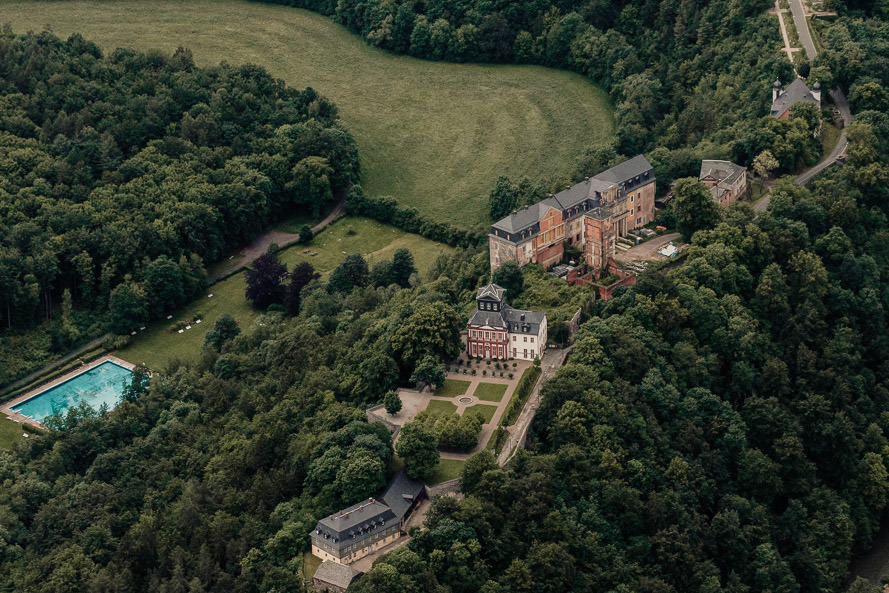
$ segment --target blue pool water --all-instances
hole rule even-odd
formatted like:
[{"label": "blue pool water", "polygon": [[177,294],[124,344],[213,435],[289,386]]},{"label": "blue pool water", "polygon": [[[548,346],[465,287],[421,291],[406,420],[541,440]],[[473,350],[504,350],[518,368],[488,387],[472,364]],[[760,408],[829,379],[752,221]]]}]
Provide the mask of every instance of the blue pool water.
[{"label": "blue pool water", "polygon": [[119,405],[124,386],[130,381],[131,371],[111,361],[107,361],[89,370],[43,392],[13,407],[13,410],[42,423],[49,416],[57,412],[63,414],[70,408],[84,401],[97,411],[104,403],[110,410]]}]

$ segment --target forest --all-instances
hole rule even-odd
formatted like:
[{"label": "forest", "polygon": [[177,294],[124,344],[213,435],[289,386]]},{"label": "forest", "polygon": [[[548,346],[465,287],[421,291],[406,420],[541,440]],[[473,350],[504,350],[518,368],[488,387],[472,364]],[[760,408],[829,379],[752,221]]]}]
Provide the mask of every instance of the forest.
[{"label": "forest", "polygon": [[196,68],[189,50],[179,49],[174,55],[118,49],[108,56],[77,34],[63,41],[49,33],[14,35],[7,26],[0,35],[0,328],[20,330],[54,317],[66,299],[69,315],[52,326],[52,348],[60,352],[77,342],[80,333],[129,332],[151,319],[159,319],[204,290],[207,266],[250,240],[269,224],[295,212],[317,215],[322,207],[359,180],[358,152],[350,134],[338,123],[336,107],[310,88],[301,91],[288,88],[259,67],[222,64],[212,68]]},{"label": "forest", "polygon": [[[889,489],[889,111],[886,24],[876,6],[848,4],[824,35],[828,49],[810,71],[847,89],[855,114],[846,161],[803,188],[786,177],[774,183],[769,211],[755,215],[748,203],[683,223],[692,247],[682,265],[649,269],[634,286],[590,307],[565,366],[544,384],[528,447],[503,469],[484,451],[468,460],[460,480],[465,499],[439,498],[408,545],[382,558],[353,588],[361,592],[497,593],[587,591],[790,593],[844,591],[851,558],[869,547],[884,517]],[[265,592],[303,590],[307,534],[318,518],[378,491],[395,465],[389,434],[366,421],[363,409],[409,381],[423,361],[452,358],[464,319],[459,312],[488,278],[488,258],[469,235],[452,237],[464,249],[438,259],[426,278],[393,271],[395,258],[374,272],[352,255],[325,281],[302,269],[298,295],[274,285],[272,307],[246,327],[217,326],[196,363],[173,362],[130,390],[126,402],[109,414],[80,407],[53,422],[58,427],[0,455],[0,589],[33,592]],[[18,149],[4,152],[14,171],[0,195],[3,250],[31,254],[30,323],[58,298],[99,308],[113,297],[123,311],[142,294],[149,315],[167,301],[148,298],[151,274],[181,274],[182,286],[200,286],[204,262],[246,237],[279,208],[288,208],[288,182],[347,190],[358,174],[353,142],[336,123],[335,108],[311,91],[290,91],[252,68],[194,69],[184,50],[171,57],[124,52],[105,59],[85,40],[4,34],[3,57],[13,48],[30,58],[4,75],[3,137]],[[762,14],[767,3],[742,1],[537,3],[353,2],[298,3],[332,16],[380,47],[432,59],[532,62],[575,69],[607,86],[618,107],[619,144],[586,154],[590,162],[642,150],[660,155],[658,176],[685,177],[700,149],[749,155],[812,131],[764,120],[771,80],[790,77],[790,66],[768,48],[777,27]],[[159,183],[190,183],[192,170],[204,175],[197,202],[177,201],[208,213],[238,201],[212,202],[218,184],[242,186],[259,221],[228,211],[194,236],[213,239],[196,246],[176,233],[178,216],[158,228],[151,221],[166,210],[148,197]],[[67,135],[74,107],[60,125],[45,116],[47,97],[139,113],[138,124]],[[93,86],[53,89],[52,76],[30,88],[29,66],[45,55],[65,56],[59,78],[83,81],[94,71],[107,86],[129,80],[103,101],[89,102]],[[197,79],[180,113],[150,111],[141,76],[155,89]],[[215,95],[237,88],[258,117],[242,132]],[[354,205],[434,230],[414,212],[366,198],[353,186]],[[89,166],[80,139],[95,138],[98,161],[106,132],[120,151],[111,168]],[[54,237],[75,212],[81,221],[64,235],[91,259],[87,278]],[[142,215],[147,231],[139,236],[109,234]],[[163,121],[158,135],[128,145],[152,121]],[[7,325],[24,311],[6,293]],[[93,236],[123,252],[87,251]],[[146,259],[127,249],[134,242],[159,249]],[[539,270],[525,270],[531,300]],[[810,157],[788,153],[788,172]],[[274,88],[277,99],[259,100],[259,88]],[[539,191],[518,182],[515,193]],[[877,590],[857,581],[855,593]],[[281,168],[262,169],[268,156]]]},{"label": "forest", "polygon": [[[527,591],[786,592],[843,591],[851,556],[867,549],[882,522],[889,493],[889,288],[889,220],[885,136],[875,134],[871,124],[852,124],[848,164],[821,177],[810,190],[785,179],[774,186],[771,209],[756,220],[748,204],[733,208],[716,225],[696,231],[684,265],[645,272],[634,287],[608,302],[597,301],[592,317],[581,326],[566,365],[542,389],[542,404],[534,420],[529,450],[504,469],[485,451],[468,461],[462,479],[463,501],[444,497],[433,504],[423,532],[416,533],[407,547],[388,555],[357,583],[355,591],[482,591],[486,593]],[[867,115],[885,125],[886,113]],[[878,590],[858,582],[855,591]]]}]

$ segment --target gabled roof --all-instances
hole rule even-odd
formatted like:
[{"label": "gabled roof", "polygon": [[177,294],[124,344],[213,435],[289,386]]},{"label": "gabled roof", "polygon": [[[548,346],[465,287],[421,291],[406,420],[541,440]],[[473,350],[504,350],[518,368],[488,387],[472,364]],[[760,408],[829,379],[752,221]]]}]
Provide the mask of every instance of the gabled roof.
[{"label": "gabled roof", "polygon": [[315,573],[314,579],[330,584],[342,589],[348,588],[355,579],[363,574],[349,566],[328,560],[324,560]]},{"label": "gabled roof", "polygon": [[798,102],[810,102],[820,106],[820,101],[815,98],[802,79],[797,78],[773,101],[771,109],[771,115],[776,116],[780,116]]},{"label": "gabled roof", "polygon": [[699,179],[711,178],[721,183],[730,184],[734,183],[740,176],[746,174],[746,168],[728,161],[720,160],[702,160],[701,168]]},{"label": "gabled roof", "polygon": [[[521,209],[492,224],[492,228],[511,234],[517,233],[529,228],[540,222],[549,208],[554,208],[560,211],[566,211],[588,199],[593,201],[592,208],[600,207],[599,194],[616,184],[643,185],[656,181],[654,175],[644,178],[644,174],[652,170],[652,166],[643,155],[637,155],[615,166],[535,204]],[[517,242],[514,236],[510,241]],[[639,175],[639,181],[634,180]]]},{"label": "gabled roof", "polygon": [[399,520],[388,506],[374,499],[367,499],[360,503],[352,506],[333,515],[320,520],[310,535],[314,538],[323,539],[326,544],[336,549],[341,550],[351,545],[374,536],[387,527],[398,524]]},{"label": "gabled roof", "polygon": [[478,289],[476,297],[477,300],[484,298],[495,298],[498,302],[502,301],[506,292],[506,289],[494,283],[490,283]]},{"label": "gabled roof", "polygon": [[550,198],[547,198],[542,201],[529,206],[524,207],[496,222],[492,226],[509,233],[515,233],[532,226],[541,220],[549,208],[553,208],[560,209],[559,204]]},{"label": "gabled roof", "polygon": [[617,184],[625,182],[652,169],[651,165],[644,156],[640,154],[596,175],[594,179]]},{"label": "gabled roof", "polygon": [[400,521],[405,515],[412,504],[424,493],[424,485],[421,481],[410,478],[402,468],[393,478],[388,487],[383,495],[383,499],[386,504]]}]

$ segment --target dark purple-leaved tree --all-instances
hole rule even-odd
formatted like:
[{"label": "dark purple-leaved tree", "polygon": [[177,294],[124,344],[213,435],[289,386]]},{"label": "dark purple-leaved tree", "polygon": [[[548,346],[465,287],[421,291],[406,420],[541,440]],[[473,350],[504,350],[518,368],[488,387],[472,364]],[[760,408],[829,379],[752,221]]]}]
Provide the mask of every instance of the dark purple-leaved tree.
[{"label": "dark purple-leaved tree", "polygon": [[285,304],[288,314],[292,316],[298,315],[300,306],[302,289],[314,279],[319,278],[319,274],[315,273],[313,266],[307,262],[302,262],[295,267],[290,275],[290,283],[287,288],[287,293],[285,299]]},{"label": "dark purple-leaved tree", "polygon": [[280,263],[275,255],[267,253],[256,259],[251,268],[247,270],[246,277],[247,285],[246,298],[252,302],[253,306],[263,310],[273,304],[283,304],[285,295],[285,287],[283,283],[287,276],[286,266]]}]

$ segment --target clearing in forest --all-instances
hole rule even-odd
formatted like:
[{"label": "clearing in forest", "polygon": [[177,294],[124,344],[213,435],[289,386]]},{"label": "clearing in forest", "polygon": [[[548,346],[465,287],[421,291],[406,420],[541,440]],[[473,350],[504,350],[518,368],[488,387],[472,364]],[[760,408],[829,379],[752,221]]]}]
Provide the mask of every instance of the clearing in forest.
[{"label": "clearing in forest", "polygon": [[466,228],[482,228],[488,223],[487,197],[498,176],[542,178],[569,175],[584,147],[608,141],[613,135],[613,118],[607,95],[578,74],[532,66],[454,64],[397,56],[375,48],[324,16],[296,8],[235,0],[67,1],[40,1],[4,0],[2,22],[11,24],[15,32],[42,31],[47,25],[61,38],[77,32],[100,45],[107,54],[120,46],[174,52],[179,45],[191,49],[198,65],[257,63],[295,88],[311,86],[337,103],[343,121],[356,138],[362,160],[364,189],[372,196],[390,195],[427,215]]},{"label": "clearing in forest", "polygon": [[[205,336],[220,315],[227,313],[234,317],[243,331],[251,329],[256,313],[245,298],[246,283],[245,274],[240,272],[209,287],[208,292],[212,297],[204,296],[178,311],[171,320],[161,320],[149,325],[145,331],[136,335],[132,343],[116,355],[134,365],[143,362],[153,369],[162,369],[170,359],[195,360],[200,354]],[[298,262],[308,261],[323,278],[350,253],[362,253],[370,266],[384,259],[391,260],[395,250],[406,247],[412,254],[419,273],[424,276],[439,253],[452,253],[452,248],[368,219],[346,217],[336,221],[319,234],[308,246],[295,245],[278,253],[279,260],[291,271]],[[175,328],[180,321],[189,321],[202,316],[201,324],[189,323],[189,329],[180,334]],[[318,255],[305,254],[305,248]]]}]

